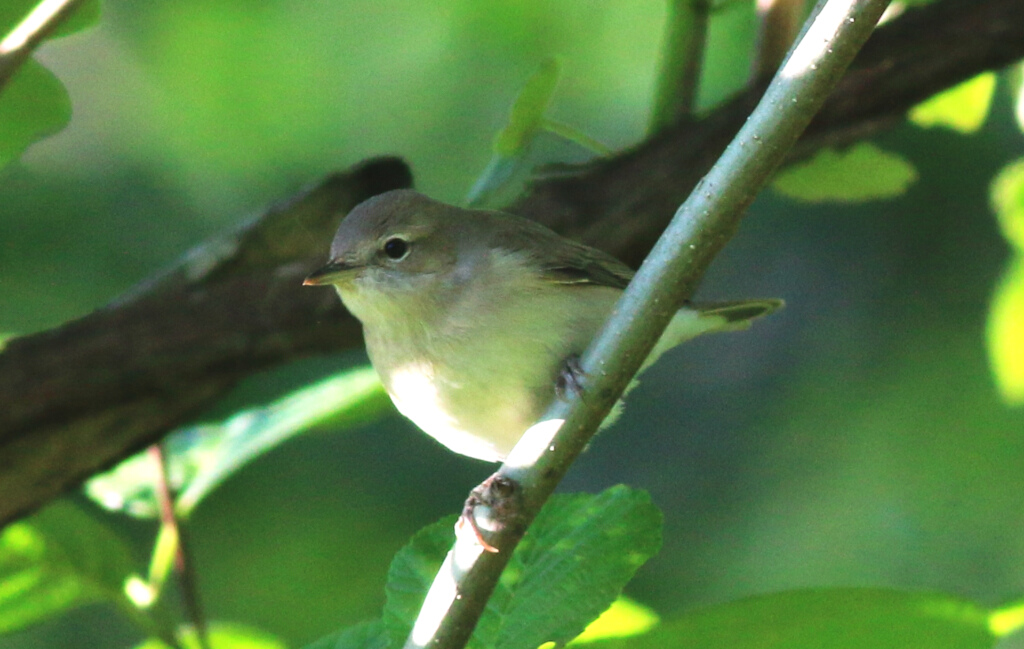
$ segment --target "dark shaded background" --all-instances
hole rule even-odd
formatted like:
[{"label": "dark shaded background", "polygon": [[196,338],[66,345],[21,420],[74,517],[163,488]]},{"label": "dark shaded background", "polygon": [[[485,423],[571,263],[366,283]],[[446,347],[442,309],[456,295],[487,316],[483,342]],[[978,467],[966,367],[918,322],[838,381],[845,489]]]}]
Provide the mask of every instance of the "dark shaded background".
[{"label": "dark shaded background", "polygon": [[[940,590],[994,605],[1024,593],[1024,412],[1002,406],[989,375],[983,337],[989,298],[1009,254],[986,203],[992,174],[1024,149],[1003,83],[987,126],[973,137],[901,126],[877,142],[911,160],[922,177],[902,199],[852,206],[800,205],[767,192],[756,202],[739,235],[719,257],[700,292],[707,299],[783,296],[788,308],[747,332],[700,340],[666,357],[633,394],[621,423],[599,436],[566,480],[564,489],[596,491],[619,481],[649,489],[666,516],[666,547],[640,573],[627,592],[667,616],[696,605],[793,587],[867,585]],[[67,83],[76,111],[70,129],[33,148],[20,166],[0,171],[0,331],[29,333],[84,314],[166,265],[195,243],[327,173],[371,155],[396,152],[411,160],[420,189],[443,200],[458,201],[489,158],[489,145],[520,85],[549,53],[562,56],[564,73],[552,114],[619,148],[641,139],[649,115],[665,7],[589,0],[503,4],[470,0],[434,4],[400,0],[375,3],[194,0],[140,3],[108,0],[100,28],[48,45],[40,56]],[[458,509],[467,491],[492,470],[488,465],[454,456],[395,414],[376,424],[297,439],[247,468],[198,509],[191,523],[203,594],[210,617],[256,624],[299,645],[338,627],[379,614],[389,558],[416,529]],[[112,612],[94,606],[33,630],[0,639],[0,647],[121,647],[135,642],[134,632]],[[712,37],[707,103],[741,82],[753,26],[744,5],[718,18]],[[366,358],[353,355],[309,360],[247,382],[211,418],[263,400]],[[138,541],[140,570],[152,529],[141,522],[114,521]],[[538,149],[546,160],[579,159],[575,148],[547,141]]]}]

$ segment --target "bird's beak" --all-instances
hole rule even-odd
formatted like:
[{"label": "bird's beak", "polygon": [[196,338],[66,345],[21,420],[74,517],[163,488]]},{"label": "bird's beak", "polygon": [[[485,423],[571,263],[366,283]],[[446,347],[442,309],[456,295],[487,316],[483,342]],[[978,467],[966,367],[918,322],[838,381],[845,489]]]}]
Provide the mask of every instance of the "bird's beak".
[{"label": "bird's beak", "polygon": [[353,276],[360,268],[360,266],[353,265],[340,260],[332,260],[327,264],[306,277],[303,283],[304,286],[318,286],[334,284],[341,282]]}]

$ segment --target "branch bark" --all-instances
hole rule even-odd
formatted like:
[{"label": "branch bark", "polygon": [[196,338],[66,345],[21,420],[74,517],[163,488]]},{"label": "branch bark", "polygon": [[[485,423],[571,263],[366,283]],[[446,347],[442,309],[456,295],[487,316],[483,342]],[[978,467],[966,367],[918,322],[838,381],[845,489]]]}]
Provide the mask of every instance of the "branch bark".
[{"label": "branch bark", "polygon": [[322,353],[357,344],[361,336],[357,323],[347,315],[331,292],[301,289],[302,279],[322,262],[324,251],[343,215],[363,200],[383,191],[411,186],[411,174],[404,163],[394,158],[370,161],[346,173],[333,175],[305,194],[267,212],[257,220],[191,251],[179,265],[104,308],[53,330],[12,340],[0,355],[0,505],[0,522],[6,522],[153,442],[211,402],[245,376],[304,354]]},{"label": "branch bark", "polygon": [[473,534],[461,534],[435,578],[404,649],[460,649],[466,645],[515,547],[574,461],[589,442],[706,268],[734,233],[745,210],[798,139],[871,32],[890,0],[819,0],[822,8],[729,146],[674,216],[613,310],[611,317],[580,359],[584,391],[554,402],[538,423],[527,431],[495,475],[477,489],[497,484],[514,496],[505,520],[498,520],[496,532],[487,540],[501,551],[485,552]]},{"label": "branch bark", "polygon": [[[410,184],[409,170],[397,159],[371,161],[350,172],[329,177],[321,185],[232,234],[195,250],[178,268],[103,309],[53,330],[12,340],[0,357],[0,526],[151,443],[220,396],[242,377],[304,355],[335,351],[363,344],[357,325],[329,292],[301,290],[302,276],[322,262],[336,224],[351,207],[372,194]],[[822,147],[852,142],[899,122],[910,106],[981,71],[1001,68],[1024,57],[1024,0],[943,0],[907,13],[876,31],[789,157],[803,157]],[[540,181],[509,210],[538,219],[561,233],[610,252],[635,265],[643,259],[675,210],[726,147],[760,97],[760,90],[751,89],[697,122],[681,122],[609,160],[581,168],[571,175]]]}]

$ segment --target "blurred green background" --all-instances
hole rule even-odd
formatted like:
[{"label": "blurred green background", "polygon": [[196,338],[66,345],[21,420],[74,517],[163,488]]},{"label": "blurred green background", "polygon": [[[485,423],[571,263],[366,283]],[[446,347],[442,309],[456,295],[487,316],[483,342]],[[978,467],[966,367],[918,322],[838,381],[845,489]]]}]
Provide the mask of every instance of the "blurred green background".
[{"label": "blurred green background", "polygon": [[[1024,594],[1024,411],[1002,405],[988,368],[983,331],[989,299],[1010,254],[986,202],[993,173],[1024,150],[1003,83],[986,127],[973,136],[902,126],[876,140],[914,163],[921,179],[900,199],[856,205],[802,205],[767,192],[756,202],[736,239],[717,260],[700,293],[708,300],[777,295],[789,306],[747,332],[700,340],[666,357],[632,395],[622,421],[597,439],[568,477],[563,489],[596,491],[619,481],[649,489],[666,516],[666,546],[633,581],[627,592],[667,616],[694,606],[795,587],[869,585],[944,591],[992,605]],[[325,175],[372,155],[396,153],[411,161],[421,191],[458,202],[490,157],[490,143],[522,83],[548,55],[560,55],[564,71],[551,114],[620,149],[642,139],[649,119],[665,17],[664,2],[627,3],[598,0],[483,2],[217,0],[107,1],[99,27],[45,46],[38,57],[66,83],[75,109],[70,128],[32,148],[19,164],[0,171],[0,332],[28,333],[84,315],[171,262],[192,245]],[[492,470],[485,464],[454,456],[393,413],[376,424],[300,437],[248,467],[198,509],[191,524],[204,602],[212,618],[252,623],[284,638],[294,646],[380,612],[387,562],[416,529],[458,509],[468,490]],[[136,632],[110,610],[96,606],[0,640],[0,647],[122,647],[137,641]],[[742,83],[754,31],[749,6],[737,2],[713,23],[705,105]],[[265,400],[343,367],[367,362],[361,353],[309,360],[248,381],[210,417]],[[153,529],[141,522],[113,520],[136,540],[141,567]],[[575,154],[548,142],[543,149],[552,160]]]}]

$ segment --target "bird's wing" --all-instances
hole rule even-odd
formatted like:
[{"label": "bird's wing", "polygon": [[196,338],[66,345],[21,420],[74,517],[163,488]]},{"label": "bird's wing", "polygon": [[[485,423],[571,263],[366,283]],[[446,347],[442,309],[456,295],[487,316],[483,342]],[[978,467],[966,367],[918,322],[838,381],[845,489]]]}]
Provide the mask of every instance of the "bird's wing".
[{"label": "bird's wing", "polygon": [[493,228],[495,233],[501,232],[494,242],[496,246],[527,255],[537,266],[542,280],[559,284],[586,284],[623,289],[627,286],[634,273],[628,266],[609,254],[581,243],[562,237],[544,226],[522,217],[500,213],[491,213],[498,217],[503,227]]},{"label": "bird's wing", "polygon": [[620,261],[598,250],[572,242],[572,249],[563,249],[564,254],[557,255],[550,259],[542,260],[541,277],[547,281],[563,284],[587,284],[625,289],[634,274],[632,270]]}]

